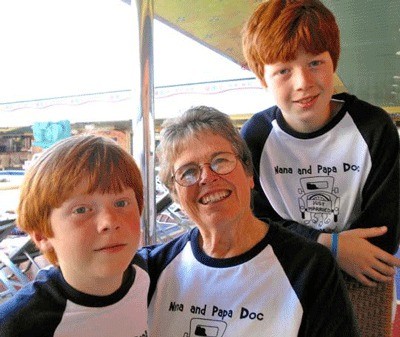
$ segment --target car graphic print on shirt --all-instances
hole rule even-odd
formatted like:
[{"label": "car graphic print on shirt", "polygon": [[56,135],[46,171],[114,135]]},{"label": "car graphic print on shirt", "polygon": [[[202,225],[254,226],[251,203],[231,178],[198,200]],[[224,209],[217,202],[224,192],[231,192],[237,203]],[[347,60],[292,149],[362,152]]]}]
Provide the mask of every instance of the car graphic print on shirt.
[{"label": "car graphic print on shirt", "polygon": [[316,227],[327,229],[328,228],[334,229],[338,218],[340,203],[340,198],[336,195],[339,191],[338,187],[334,187],[334,178],[330,176],[318,176],[314,177],[300,178],[300,187],[298,191],[301,195],[298,199],[300,212],[305,224],[311,225],[315,228]]},{"label": "car graphic print on shirt", "polygon": [[190,324],[190,330],[189,334],[185,333],[183,337],[194,337],[198,336],[217,337],[221,337],[223,336],[227,326],[227,323],[223,321],[206,319],[198,318],[192,318]]}]

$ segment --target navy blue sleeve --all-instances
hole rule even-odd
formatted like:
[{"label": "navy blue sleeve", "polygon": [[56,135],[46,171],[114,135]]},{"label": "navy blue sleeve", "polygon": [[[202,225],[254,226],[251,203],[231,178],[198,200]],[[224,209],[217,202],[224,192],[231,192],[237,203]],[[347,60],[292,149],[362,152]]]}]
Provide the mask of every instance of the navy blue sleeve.
[{"label": "navy blue sleeve", "polygon": [[260,184],[260,162],[263,149],[269,134],[272,128],[270,114],[271,109],[269,109],[256,114],[243,125],[241,129],[241,135],[247,144],[251,152],[254,169],[254,180],[255,186],[252,195],[252,206],[255,216],[264,220],[269,219],[278,220],[282,219],[275,211],[269,202]]},{"label": "navy blue sleeve", "polygon": [[137,254],[140,258],[146,262],[146,268],[148,272],[150,279],[150,284],[148,298],[148,304],[149,304],[154,293],[156,288],[159,277],[162,272],[168,265],[182,250],[190,239],[194,231],[198,230],[195,228],[190,231],[164,244],[158,244],[150,246],[146,246],[140,249]]},{"label": "navy blue sleeve", "polygon": [[362,192],[362,199],[361,212],[350,225],[350,229],[355,228],[368,228],[378,226],[387,226],[388,230],[386,234],[382,236],[369,239],[373,244],[393,254],[397,251],[399,245],[400,231],[400,172],[399,168],[400,156],[400,144],[399,135],[396,127],[388,114],[383,110],[379,108],[362,101],[355,99],[350,111],[349,111],[365,141],[368,145],[372,163],[372,167]]},{"label": "navy blue sleeve", "polygon": [[51,270],[44,270],[40,272],[36,281],[27,285],[16,293],[12,298],[0,305],[0,337],[52,337],[61,320],[66,304],[66,299],[59,294],[57,285],[58,271],[54,268]]},{"label": "navy blue sleeve", "polygon": [[307,240],[271,222],[269,231],[274,238],[273,248],[304,309],[304,316],[298,336],[311,337],[323,337],[360,336],[357,323],[342,275],[330,251],[325,247],[317,243]]}]

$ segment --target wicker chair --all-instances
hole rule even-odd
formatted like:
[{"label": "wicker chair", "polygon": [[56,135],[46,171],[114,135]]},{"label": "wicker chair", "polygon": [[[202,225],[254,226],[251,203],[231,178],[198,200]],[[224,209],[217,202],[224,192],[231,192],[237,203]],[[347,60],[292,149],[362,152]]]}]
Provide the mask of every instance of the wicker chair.
[{"label": "wicker chair", "polygon": [[375,287],[370,287],[364,286],[354,279],[347,275],[344,276],[345,281],[360,329],[362,337],[392,337],[392,321],[393,299],[394,283],[380,283]]}]

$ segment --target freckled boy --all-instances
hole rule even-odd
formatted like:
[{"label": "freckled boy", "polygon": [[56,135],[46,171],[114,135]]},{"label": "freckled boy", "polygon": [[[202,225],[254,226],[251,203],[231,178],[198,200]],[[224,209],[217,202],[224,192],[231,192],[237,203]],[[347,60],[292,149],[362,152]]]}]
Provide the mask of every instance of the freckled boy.
[{"label": "freckled boy", "polygon": [[17,221],[20,228],[29,234],[45,256],[54,265],[49,269],[40,271],[35,281],[17,292],[12,298],[0,306],[0,333],[1,337],[68,336],[103,337],[147,336],[147,294],[149,286],[149,279],[142,260],[134,256],[140,243],[140,217],[143,207],[143,188],[140,171],[132,157],[111,139],[88,135],[71,137],[57,143],[43,154],[27,172],[22,186]]}]

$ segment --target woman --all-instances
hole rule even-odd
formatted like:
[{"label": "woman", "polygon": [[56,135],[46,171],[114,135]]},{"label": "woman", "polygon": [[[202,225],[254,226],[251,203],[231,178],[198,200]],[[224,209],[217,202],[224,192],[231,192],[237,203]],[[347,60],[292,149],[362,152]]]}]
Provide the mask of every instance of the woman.
[{"label": "woman", "polygon": [[271,223],[267,224],[259,220],[253,214],[250,206],[253,184],[251,154],[227,115],[209,107],[198,107],[189,110],[176,119],[167,121],[163,126],[158,152],[160,161],[160,179],[169,189],[173,197],[196,225],[193,230],[164,245],[146,248],[140,253],[147,258],[152,282],[149,297],[150,335],[167,337],[188,336],[308,336],[358,336],[352,310],[337,267],[331,254],[327,249],[315,243],[311,243]]}]

